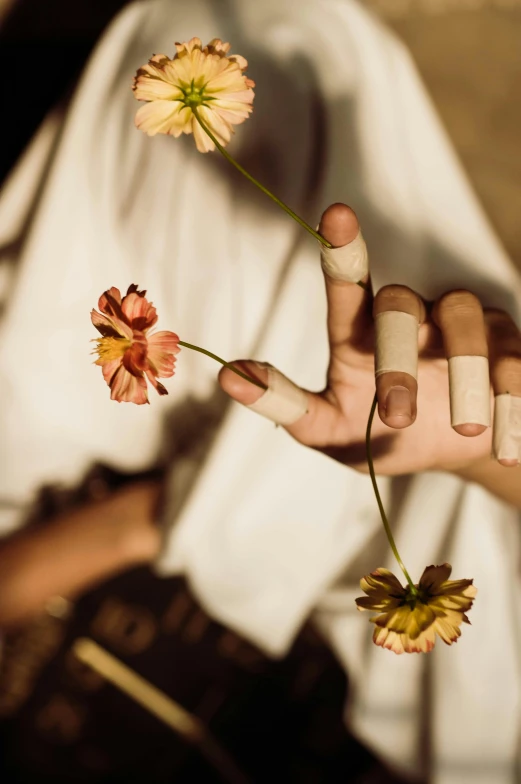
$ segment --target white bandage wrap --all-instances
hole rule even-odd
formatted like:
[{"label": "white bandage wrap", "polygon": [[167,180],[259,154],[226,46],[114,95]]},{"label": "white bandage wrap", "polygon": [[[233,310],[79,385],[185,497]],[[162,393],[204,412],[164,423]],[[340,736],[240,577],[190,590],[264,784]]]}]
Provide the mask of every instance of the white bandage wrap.
[{"label": "white bandage wrap", "polygon": [[480,356],[456,356],[448,359],[451,420],[452,426],[470,423],[483,425],[488,427],[491,423],[490,402],[490,387],[488,358]]},{"label": "white bandage wrap", "polygon": [[493,435],[493,456],[497,459],[501,459],[521,461],[521,397],[514,396],[507,393],[495,396]]},{"label": "white bandage wrap", "polygon": [[342,281],[356,283],[362,280],[368,273],[369,268],[367,248],[360,230],[353,241],[344,246],[336,248],[327,248],[322,245],[321,252],[321,262],[323,271],[331,278]]},{"label": "white bandage wrap", "polygon": [[267,384],[268,388],[256,402],[246,407],[279,425],[291,425],[303,416],[307,411],[307,394],[287,378],[274,367],[267,365],[268,377]]},{"label": "white bandage wrap", "polygon": [[399,311],[385,311],[375,316],[375,373],[377,377],[385,373],[396,371],[408,373],[417,380],[418,360],[418,336],[419,324],[417,318],[411,314]]}]

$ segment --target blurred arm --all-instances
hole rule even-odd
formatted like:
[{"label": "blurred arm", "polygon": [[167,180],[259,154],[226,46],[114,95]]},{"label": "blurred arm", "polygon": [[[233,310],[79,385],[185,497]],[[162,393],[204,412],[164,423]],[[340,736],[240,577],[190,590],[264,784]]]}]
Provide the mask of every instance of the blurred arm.
[{"label": "blurred arm", "polygon": [[158,551],[160,535],[154,520],[160,489],[159,481],[151,481],[127,486],[106,499],[92,503],[59,516],[43,527],[18,533],[0,545],[0,628],[15,626],[41,611],[49,598],[58,595],[73,597],[114,574],[151,561]]}]

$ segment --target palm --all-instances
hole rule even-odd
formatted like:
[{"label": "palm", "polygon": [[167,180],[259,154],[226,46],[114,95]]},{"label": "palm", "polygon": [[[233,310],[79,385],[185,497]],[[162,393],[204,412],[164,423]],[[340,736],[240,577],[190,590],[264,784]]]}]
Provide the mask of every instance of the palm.
[{"label": "palm", "polygon": [[[373,424],[371,444],[377,473],[394,475],[432,469],[449,469],[458,467],[490,453],[490,431],[473,438],[462,437],[451,428],[450,421],[447,363],[440,346],[438,350],[429,350],[428,355],[420,357],[418,377],[418,413],[415,423],[406,428],[397,430],[384,425],[376,413]],[[340,347],[332,352],[328,377],[328,387],[322,396],[334,403],[338,412],[327,431],[319,434],[320,426],[318,422],[305,440],[310,445],[317,446],[328,454],[362,471],[367,470],[365,450],[365,437],[367,421],[374,394],[374,355],[362,349],[349,345]],[[433,333],[434,327],[427,327],[423,329],[424,339],[427,332]]]}]

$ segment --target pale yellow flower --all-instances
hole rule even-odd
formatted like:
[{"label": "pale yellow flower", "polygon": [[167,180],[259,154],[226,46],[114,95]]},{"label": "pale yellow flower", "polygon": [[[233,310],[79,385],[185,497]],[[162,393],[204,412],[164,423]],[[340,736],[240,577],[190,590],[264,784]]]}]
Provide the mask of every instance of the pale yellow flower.
[{"label": "pale yellow flower", "polygon": [[136,99],[148,102],[136,112],[135,125],[150,136],[160,133],[177,136],[193,133],[197,148],[200,152],[209,152],[216,146],[199,124],[193,112],[194,107],[202,120],[221,144],[226,145],[230,140],[234,125],[244,122],[252,111],[254,81],[243,75],[248,63],[241,55],[228,56],[230,45],[216,38],[203,48],[199,38],[193,38],[187,43],[175,43],[177,52],[172,60],[163,54],[154,55],[149,62],[138,70],[133,83],[133,89]]},{"label": "pale yellow flower", "polygon": [[477,592],[470,579],[450,581],[451,566],[446,563],[439,566],[430,566],[425,569],[414,594],[409,584],[404,588],[396,577],[388,569],[380,568],[360,580],[361,589],[369,596],[355,599],[359,610],[372,610],[380,613],[369,619],[377,625],[373,637],[374,643],[397,653],[429,652],[434,648],[436,633],[448,646],[455,642],[461,634],[460,626],[462,622],[471,623],[465,613],[470,609]]}]

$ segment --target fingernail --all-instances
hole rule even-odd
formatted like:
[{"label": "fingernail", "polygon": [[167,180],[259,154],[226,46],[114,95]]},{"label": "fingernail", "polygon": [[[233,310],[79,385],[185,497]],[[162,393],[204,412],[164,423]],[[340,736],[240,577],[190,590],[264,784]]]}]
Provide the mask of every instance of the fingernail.
[{"label": "fingernail", "polygon": [[401,386],[393,386],[389,391],[386,400],[386,415],[389,417],[406,417],[410,419],[412,416],[411,399],[409,390],[405,387]]}]

